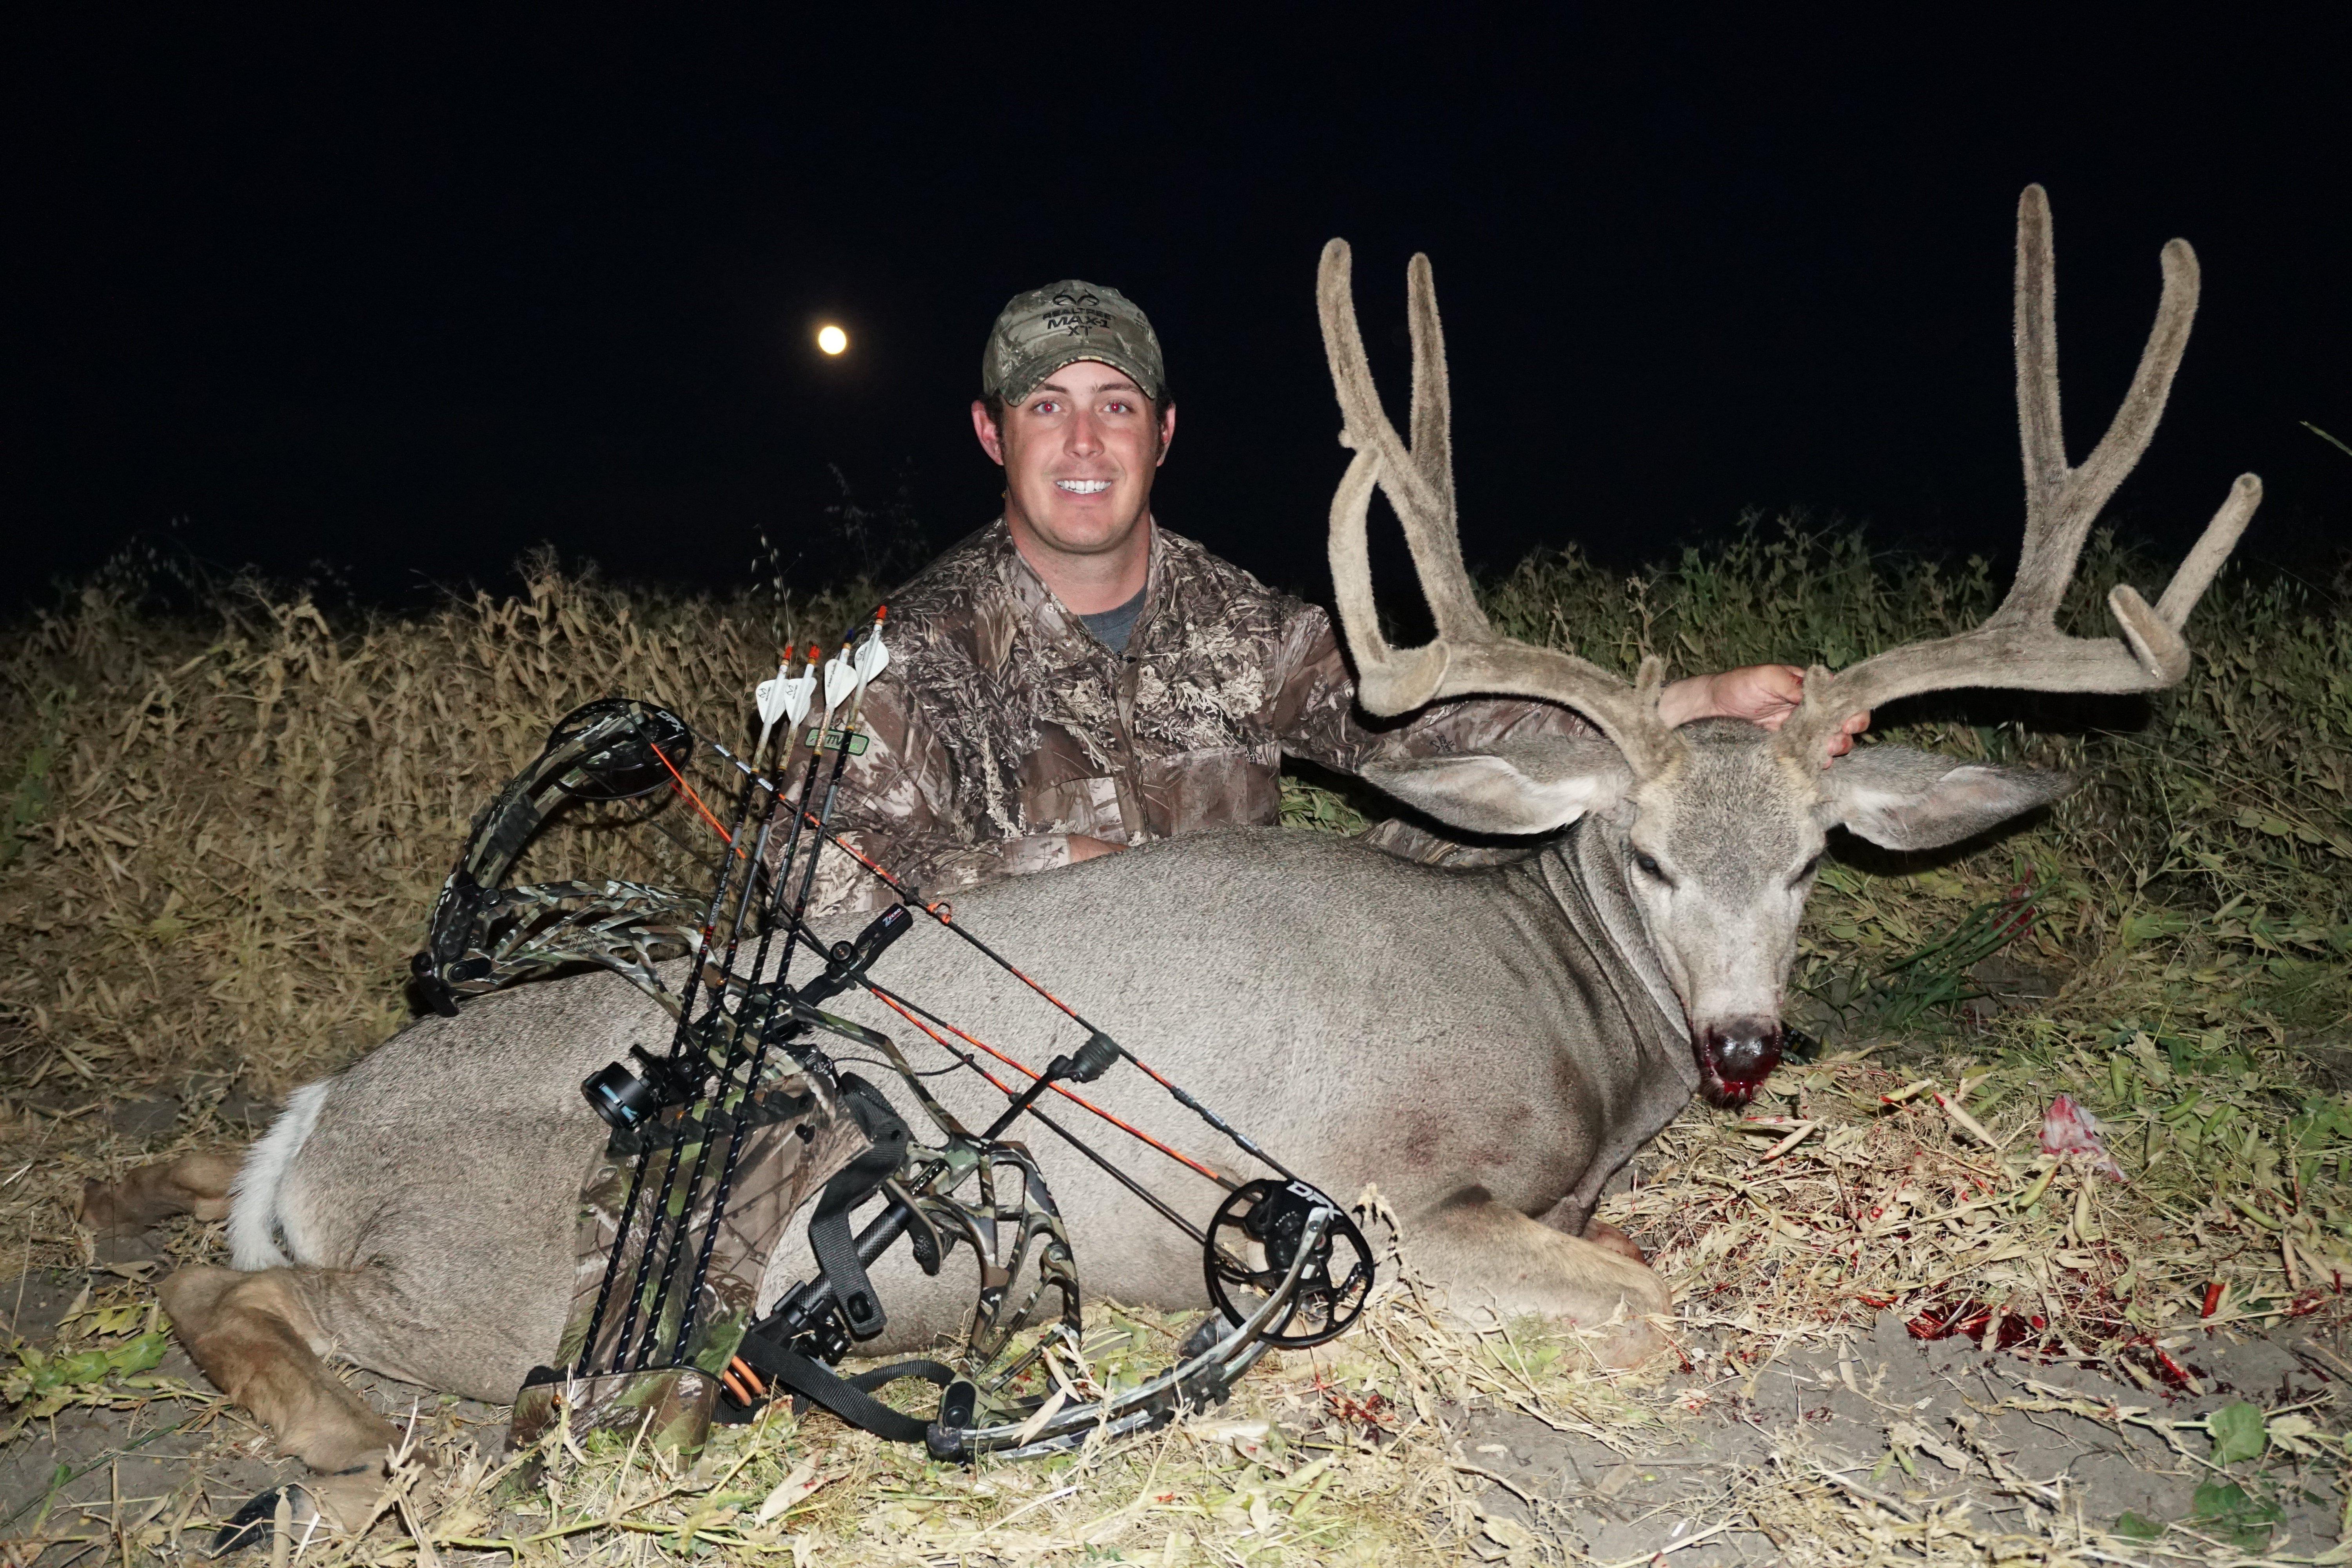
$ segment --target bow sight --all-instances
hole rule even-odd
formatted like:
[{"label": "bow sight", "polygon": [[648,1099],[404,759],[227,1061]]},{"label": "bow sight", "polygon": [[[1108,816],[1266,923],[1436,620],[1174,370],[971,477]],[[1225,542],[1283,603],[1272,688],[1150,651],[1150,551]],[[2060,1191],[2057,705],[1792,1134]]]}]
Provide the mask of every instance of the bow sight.
[{"label": "bow sight", "polygon": [[[604,1159],[583,1189],[579,1293],[556,1358],[532,1373],[516,1400],[512,1440],[525,1445],[551,1424],[654,1426],[656,1440],[697,1447],[712,1420],[750,1420],[782,1391],[941,1458],[1041,1453],[1166,1421],[1181,1408],[1214,1403],[1268,1347],[1311,1347],[1343,1332],[1363,1310],[1375,1278],[1370,1248],[1341,1206],[998,954],[988,943],[827,826],[848,759],[866,750],[859,718],[867,684],[887,663],[878,611],[870,632],[824,668],[822,716],[801,732],[819,681],[817,650],[760,688],[760,737],[744,760],[652,703],[608,699],[564,716],[540,754],[477,819],[414,963],[418,1000],[441,1012],[502,985],[587,964],[613,970],[655,1000],[673,1024],[667,1053],[639,1044],[582,1086],[611,1132]],[[1026,1145],[1004,1137],[1025,1117],[1068,1143],[1201,1245],[1211,1316],[1160,1376],[1088,1399],[1076,1259],[1052,1194]],[[681,894],[636,881],[508,884],[523,849],[548,818],[574,802],[622,802],[664,790],[697,809],[725,844],[713,887],[699,910]],[[919,912],[954,932],[1087,1031],[1085,1044],[1035,1071],[877,980],[872,972]],[[975,1255],[982,1284],[965,1342],[950,1363],[914,1360],[845,1377],[832,1369],[888,1322],[866,1270],[903,1237],[924,1272],[936,1276],[961,1246]],[[1276,1174],[1238,1183],[1075,1094],[1125,1062]],[[940,1103],[890,1037],[825,1011],[821,1005],[855,987],[876,998],[1008,1100],[985,1130],[969,1130]],[[1049,1091],[1157,1149],[1223,1190],[1205,1230],[1039,1107]],[[805,921],[819,854],[846,854],[899,899],[850,940],[822,944]],[[818,1272],[758,1317],[754,1300],[769,1253],[802,1211]],[[881,1058],[929,1128],[919,1138],[887,1095],[837,1061],[824,1042],[845,1040]],[[688,778],[700,751],[739,780],[732,827],[720,825]],[[919,1421],[874,1397],[882,1385],[909,1377],[942,1388],[936,1415]],[[824,966],[792,985],[792,958],[805,947]],[[778,721],[788,720],[772,775],[761,764]],[[853,1213],[877,1199],[881,1209],[853,1234]],[[1029,1081],[1017,1087],[982,1064],[982,1055]],[[783,765],[807,752],[797,785]]]},{"label": "bow sight", "polygon": [[[642,1044],[629,1049],[643,1066],[642,1077],[617,1061],[590,1077],[583,1083],[583,1093],[602,1119],[618,1132],[632,1132],[667,1108],[684,1105],[698,1096],[708,1078],[701,1062],[654,1057]],[[855,984],[882,951],[912,923],[903,906],[894,905],[876,919],[853,941],[837,942],[827,953],[825,974],[800,988],[793,996],[796,1006],[808,1007]]]}]

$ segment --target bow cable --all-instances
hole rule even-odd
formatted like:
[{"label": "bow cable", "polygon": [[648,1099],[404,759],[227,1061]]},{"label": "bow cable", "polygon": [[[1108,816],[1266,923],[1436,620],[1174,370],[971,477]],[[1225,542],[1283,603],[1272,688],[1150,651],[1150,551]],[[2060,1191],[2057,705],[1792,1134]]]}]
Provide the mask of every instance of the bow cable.
[{"label": "bow cable", "polygon": [[[861,984],[884,1005],[905,1018],[943,1047],[953,1051],[931,1026],[933,1023],[1033,1080],[1039,1080],[1042,1075],[1013,1057],[871,981],[862,979]],[[1046,1087],[1088,1111],[1227,1190],[1234,1191],[1241,1184],[1221,1175],[1210,1167],[1163,1142],[1055,1081],[1047,1082]],[[1011,1096],[1013,1092],[1000,1082],[997,1086]]]}]

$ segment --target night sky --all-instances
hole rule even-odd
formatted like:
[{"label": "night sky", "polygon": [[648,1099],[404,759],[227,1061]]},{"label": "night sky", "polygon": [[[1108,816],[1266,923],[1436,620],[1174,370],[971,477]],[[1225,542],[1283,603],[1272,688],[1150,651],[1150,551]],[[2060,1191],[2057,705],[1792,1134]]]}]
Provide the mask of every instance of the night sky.
[{"label": "night sky", "polygon": [[[1333,233],[1356,245],[1360,309],[1402,418],[1403,262],[1431,252],[1453,349],[1465,549],[1489,565],[1573,539],[1614,563],[1662,555],[1757,507],[1865,521],[1885,544],[2012,550],[2021,510],[2008,347],[2013,202],[2029,179],[2053,193],[2070,437],[2078,458],[2105,423],[2152,318],[2161,241],[2185,235],[2204,261],[2205,302],[2164,430],[2113,514],[2129,531],[2177,549],[2250,468],[2271,497],[2241,553],[2309,568],[2347,537],[2352,462],[2301,427],[2306,419],[2352,440],[2352,225],[2341,32],[2160,31],[2134,19],[2075,35],[1981,7],[1938,8],[1918,32],[1888,31],[1895,10],[1629,31],[1568,7],[1541,26],[1460,7],[1414,24],[1263,9],[1246,31],[1132,31],[1108,12],[992,6],[950,36],[908,13],[862,37],[819,37],[797,16],[727,33],[645,11],[484,20],[147,21],[64,6],[5,50],[8,234],[0,500],[12,602],[43,598],[142,530],[204,562],[295,577],[325,562],[362,598],[410,604],[436,584],[504,582],[514,557],[542,540],[618,577],[708,586],[741,573],[764,526],[816,576],[838,562],[822,522],[836,464],[866,503],[906,493],[937,545],[992,517],[998,485],[967,427],[983,333],[1007,295],[1068,274],[1119,287],[1149,310],[1167,347],[1181,428],[1155,506],[1160,518],[1277,584],[1320,595],[1327,498],[1344,463],[1312,310],[1317,252]],[[853,333],[851,354],[826,362],[811,342],[825,319]]]}]

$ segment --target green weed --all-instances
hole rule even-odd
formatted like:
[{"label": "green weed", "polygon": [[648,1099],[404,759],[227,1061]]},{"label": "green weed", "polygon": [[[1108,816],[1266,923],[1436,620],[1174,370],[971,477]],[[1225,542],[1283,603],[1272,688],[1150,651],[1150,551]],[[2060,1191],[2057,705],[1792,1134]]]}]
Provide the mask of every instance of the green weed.
[{"label": "green weed", "polygon": [[38,700],[30,727],[34,737],[16,769],[16,779],[0,808],[0,869],[5,869],[20,853],[29,834],[43,818],[51,799],[50,777],[61,736],[62,710],[75,694],[68,689],[45,691]]}]

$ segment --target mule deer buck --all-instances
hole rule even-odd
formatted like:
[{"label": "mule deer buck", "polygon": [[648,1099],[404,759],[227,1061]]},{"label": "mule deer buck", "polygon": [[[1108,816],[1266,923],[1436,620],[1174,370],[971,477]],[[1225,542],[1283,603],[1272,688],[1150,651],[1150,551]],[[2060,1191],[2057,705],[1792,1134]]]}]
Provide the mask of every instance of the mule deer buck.
[{"label": "mule deer buck", "polygon": [[[1698,1093],[1722,1107],[1745,1104],[1779,1059],[1780,1007],[1801,916],[1830,827],[1901,850],[1952,844],[2063,795],[2066,777],[1872,744],[1830,763],[1828,741],[1852,713],[1954,688],[2147,692],[2180,680],[2190,660],[2180,627],[2256,507],[2258,481],[2242,477],[2156,605],[2125,586],[2108,595],[2119,638],[2064,636],[2053,619],[2091,524],[2151,437],[2187,339],[2199,286],[2189,247],[2165,246],[2158,321],[2121,410],[2085,461],[2069,466],[2059,424],[2049,216],[2042,190],[2029,186],[2020,205],[2015,285],[2017,391],[2027,491],[2024,555],[2005,602],[1973,631],[1884,651],[1838,674],[1811,671],[1801,708],[1778,733],[1719,719],[1669,731],[1658,718],[1659,661],[1628,680],[1569,654],[1498,637],[1477,605],[1455,532],[1445,360],[1428,262],[1408,269],[1413,372],[1408,438],[1383,414],[1354,321],[1349,248],[1335,239],[1322,255],[1318,306],[1351,458],[1331,507],[1329,559],[1365,708],[1393,716],[1453,695],[1522,694],[1571,706],[1605,736],[1387,763],[1369,776],[1396,796],[1459,828],[1538,840],[1525,858],[1471,870],[1412,864],[1336,836],[1267,828],[1201,834],[972,891],[956,914],[1011,953],[1045,955],[1099,1022],[1336,1194],[1380,1184],[1422,1268],[1465,1310],[1542,1314],[1595,1328],[1620,1360],[1644,1353],[1669,1292],[1622,1238],[1590,1222],[1604,1182]],[[236,1176],[230,1229],[236,1268],[186,1267],[162,1286],[173,1325],[200,1365],[296,1455],[327,1472],[370,1464],[393,1434],[320,1363],[327,1353],[437,1389],[502,1402],[554,1348],[572,1290],[574,1196],[607,1134],[577,1089],[583,1077],[670,1027],[641,994],[595,973],[485,996],[455,1018],[424,1017],[344,1072],[300,1089]],[[1050,1142],[1039,1149],[1089,1286],[1127,1300],[1184,1309],[1203,1302],[1198,1251],[1099,1172]],[[942,930],[919,922],[887,960],[889,984],[978,1033],[1044,1054],[1080,1043],[1074,1027]],[[1423,647],[1392,648],[1378,630],[1365,540],[1376,488],[1401,518],[1437,633]],[[92,1224],[130,1223],[220,1201],[226,1163],[190,1159],[88,1195]],[[954,1266],[928,1279],[898,1254],[875,1271],[899,1344],[954,1331],[971,1300]],[[1157,1091],[1120,1073],[1097,1086],[1111,1110],[1165,1138],[1193,1129]],[[977,1125],[1001,1099],[951,1077],[942,1098]],[[1137,1171],[1169,1203],[1205,1218],[1193,1189]],[[863,997],[830,1005],[887,1033],[898,1022]],[[772,1262],[769,1290],[809,1272],[797,1245]]]}]

